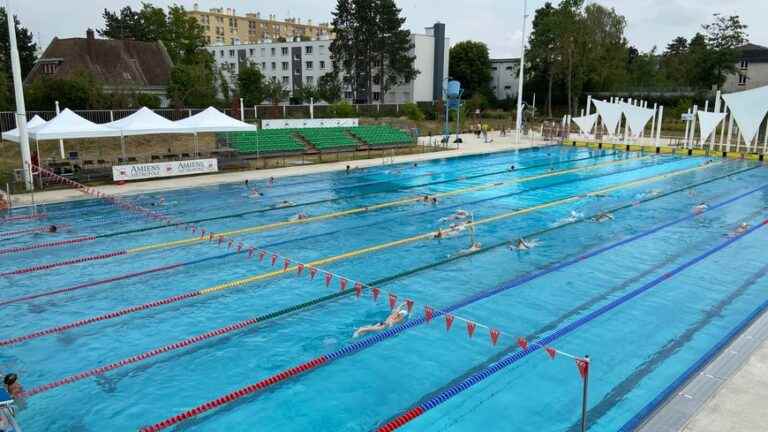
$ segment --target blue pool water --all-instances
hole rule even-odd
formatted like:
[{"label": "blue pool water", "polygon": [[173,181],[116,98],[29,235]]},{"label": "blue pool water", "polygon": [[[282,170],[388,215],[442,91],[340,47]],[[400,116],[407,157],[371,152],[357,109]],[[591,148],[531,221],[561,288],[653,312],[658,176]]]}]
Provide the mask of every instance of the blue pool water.
[{"label": "blue pool water", "polygon": [[[223,232],[284,222],[301,211],[313,218],[368,206],[370,210],[245,233],[235,238],[305,263],[356,252],[317,266],[415,301],[414,320],[425,305],[445,309],[515,279],[685,216],[700,202],[713,205],[768,184],[768,170],[746,161],[718,161],[704,166],[705,159],[556,147],[379,167],[351,173],[331,173],[250,182],[265,195],[255,200],[241,183],[130,196],[131,201],[183,221],[196,221],[208,231]],[[373,429],[515,351],[518,335],[535,340],[573,322],[718,245],[741,221],[756,225],[768,215],[766,187],[725,205],[457,309],[454,314],[501,330],[499,344],[491,347],[487,329],[479,327],[471,340],[459,319],[449,333],[441,320],[411,328],[381,342],[181,424],[184,430],[360,431]],[[206,242],[140,251],[136,248],[189,238],[190,234],[94,200],[44,206],[48,219],[0,223],[0,234],[53,224],[71,225],[58,234],[0,235],[0,249],[89,235],[100,237],[95,241],[0,255],[0,273],[116,251],[129,254],[0,278],[1,307],[0,339],[5,340],[126,308],[271,272],[268,258],[262,263]],[[256,325],[31,396],[17,417],[25,431],[70,430],[133,430],[150,425],[289,368],[357,342],[351,335],[355,328],[383,320],[388,313],[386,294],[374,302],[368,293],[358,300],[352,295],[324,301]],[[641,295],[582,326],[553,344],[560,351],[591,356],[590,431],[617,431],[768,297],[768,267],[764,247],[768,232],[759,229]],[[18,372],[26,390],[253,317],[288,308],[334,293],[337,289],[292,272],[2,347],[0,372]],[[537,352],[461,393],[406,425],[402,430],[478,430],[553,431],[575,430],[579,421],[580,382],[574,361]],[[438,230],[439,220],[461,208],[473,212],[483,253],[456,256],[470,244],[468,233],[441,240],[423,239],[365,252],[367,248]],[[24,298],[170,265],[178,267],[33,299]],[[633,203],[615,212],[613,221],[564,224],[573,214],[585,216]],[[420,202],[374,207],[414,196],[447,193],[436,206]],[[539,246],[528,252],[511,251],[505,244],[519,237],[535,238]],[[295,207],[272,208],[284,200]],[[599,196],[586,194],[611,188]]]}]

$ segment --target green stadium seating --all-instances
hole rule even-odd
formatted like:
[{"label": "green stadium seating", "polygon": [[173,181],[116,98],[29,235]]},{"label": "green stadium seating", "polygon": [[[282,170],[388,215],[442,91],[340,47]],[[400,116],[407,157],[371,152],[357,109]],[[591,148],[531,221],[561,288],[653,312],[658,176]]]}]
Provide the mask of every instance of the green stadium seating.
[{"label": "green stadium seating", "polygon": [[263,129],[257,132],[242,132],[230,134],[230,142],[233,148],[244,154],[253,153],[265,153],[288,152],[305,151],[306,149],[303,143],[293,136],[296,131],[292,129]]},{"label": "green stadium seating", "polygon": [[348,128],[335,127],[333,128],[303,128],[298,130],[301,135],[316,148],[320,150],[356,147],[358,143],[345,132]]},{"label": "green stadium seating", "polygon": [[394,128],[388,125],[368,125],[349,129],[351,133],[372,147],[383,146],[410,145],[413,141],[409,134],[399,129]]}]

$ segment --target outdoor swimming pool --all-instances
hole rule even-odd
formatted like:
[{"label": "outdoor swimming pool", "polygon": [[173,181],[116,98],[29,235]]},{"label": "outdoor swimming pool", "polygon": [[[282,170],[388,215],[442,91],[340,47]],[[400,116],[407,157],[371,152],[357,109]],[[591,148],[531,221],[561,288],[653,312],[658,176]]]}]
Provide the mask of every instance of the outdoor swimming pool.
[{"label": "outdoor swimming pool", "polygon": [[[26,390],[34,392],[17,418],[25,431],[72,430],[134,430],[155,424],[262,380],[269,381],[177,423],[184,430],[362,431],[376,429],[420,406],[402,430],[480,431],[485,430],[546,431],[577,430],[580,417],[581,382],[574,361],[558,354],[553,361],[532,342],[542,338],[559,351],[591,357],[589,412],[591,431],[619,431],[676,379],[768,299],[767,231],[759,225],[768,215],[768,171],[757,163],[564,147],[544,148],[343,172],[250,182],[264,196],[257,198],[241,183],[128,197],[134,203],[206,229],[205,239],[100,201],[90,200],[41,207],[47,218],[0,221],[0,307],[5,318],[0,325],[0,368],[18,373]],[[389,294],[415,302],[410,319],[402,326],[365,338],[351,338],[356,327],[381,321],[389,314]],[[432,239],[440,220],[461,209],[472,213],[480,252],[459,254],[471,244],[468,228],[452,238]],[[238,241],[290,257],[288,273],[283,259],[236,251]],[[235,243],[207,241],[209,232],[234,232]],[[538,246],[528,251],[510,250],[509,244],[522,236]],[[380,288],[377,302],[368,288],[355,296],[355,280]],[[335,273],[327,288],[322,271],[311,280],[311,266]],[[63,227],[55,235],[29,232],[52,224]],[[739,237],[727,235],[744,221],[750,229]],[[430,323],[423,322],[425,304],[437,310]],[[439,310],[456,316],[449,332]],[[614,217],[599,224],[591,217],[607,211]],[[516,338],[525,337],[533,346],[522,352]],[[436,206],[418,199],[425,194],[439,197]],[[494,347],[487,326],[502,333]],[[710,208],[697,216],[691,209],[701,202]],[[478,324],[470,339],[464,318]],[[339,292],[339,274],[349,280],[345,292]],[[298,277],[295,262],[307,264]],[[309,218],[290,222],[301,211]],[[69,240],[67,244],[31,246]]]}]

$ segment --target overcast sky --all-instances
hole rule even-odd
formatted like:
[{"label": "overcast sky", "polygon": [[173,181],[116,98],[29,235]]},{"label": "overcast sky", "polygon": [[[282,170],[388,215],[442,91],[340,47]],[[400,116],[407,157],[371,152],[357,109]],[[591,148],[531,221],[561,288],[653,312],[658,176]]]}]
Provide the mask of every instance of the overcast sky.
[{"label": "overcast sky", "polygon": [[[614,8],[628,20],[628,40],[644,52],[657,45],[661,51],[673,37],[680,35],[690,37],[716,13],[740,15],[749,27],[748,32],[752,43],[768,45],[768,27],[764,24],[768,13],[768,0],[602,0],[597,3]],[[484,41],[490,48],[492,57],[519,57],[522,34],[522,0],[396,0],[407,20],[406,25],[412,30],[418,32],[437,21],[445,23],[447,33],[453,43],[469,39]],[[101,16],[103,8],[118,9],[125,5],[139,7],[141,0],[0,0],[0,5],[10,1],[14,12],[45,46],[55,36],[64,37],[83,36],[87,27],[100,28],[103,24]],[[211,7],[233,7],[240,14],[258,11],[265,15],[276,14],[281,18],[292,16],[315,21],[328,21],[336,0],[198,0],[200,8],[206,10]],[[179,3],[190,10],[195,0],[147,0],[158,6]],[[544,4],[544,0],[528,0],[530,13]]]}]

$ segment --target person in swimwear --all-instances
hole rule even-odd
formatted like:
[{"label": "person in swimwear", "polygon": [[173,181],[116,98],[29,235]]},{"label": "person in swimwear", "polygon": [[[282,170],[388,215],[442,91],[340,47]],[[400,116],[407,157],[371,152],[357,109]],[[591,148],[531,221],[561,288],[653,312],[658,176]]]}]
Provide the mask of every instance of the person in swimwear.
[{"label": "person in swimwear", "polygon": [[251,189],[249,196],[252,198],[259,198],[263,196],[263,193],[262,193],[256,189]]},{"label": "person in swimwear", "polygon": [[736,236],[744,234],[749,228],[750,226],[746,222],[742,222],[732,233],[733,236]]},{"label": "person in swimwear", "polygon": [[353,337],[357,338],[370,333],[380,332],[379,331],[391,328],[398,324],[402,323],[407,318],[408,314],[407,310],[404,305],[400,305],[392,311],[388,317],[383,321],[375,324],[363,326],[359,328],[354,332]]},{"label": "person in swimwear", "polygon": [[600,213],[591,219],[595,222],[601,223],[604,222],[611,220],[614,220],[614,216],[610,213],[606,212],[600,212]]},{"label": "person in swimwear", "polygon": [[692,211],[696,214],[699,214],[707,210],[708,208],[708,206],[704,203],[702,202],[693,207]]},{"label": "person in swimwear", "polygon": [[55,225],[50,225],[48,228],[47,232],[51,234],[54,234],[58,232],[58,227]]},{"label": "person in swimwear", "polygon": [[440,219],[439,221],[442,222],[465,219],[470,216],[469,212],[465,210],[459,209],[453,214],[449,216]]},{"label": "person in swimwear", "polygon": [[467,254],[476,252],[482,249],[482,244],[479,242],[475,242],[471,244],[471,245],[468,249],[464,249],[458,252],[459,255]]},{"label": "person in swimwear", "polygon": [[531,245],[522,238],[518,238],[512,248],[522,251],[523,250],[529,250],[531,249]]},{"label": "person in swimwear", "polygon": [[23,389],[19,382],[17,374],[13,373],[10,373],[4,376],[4,384],[7,392],[17,401],[23,398]]},{"label": "person in swimwear", "polygon": [[293,206],[296,204],[290,201],[285,200],[280,203],[275,205],[275,207],[280,208],[288,207]]},{"label": "person in swimwear", "polygon": [[270,186],[274,184],[275,182],[275,181],[274,177],[270,177],[268,181],[268,185],[270,185]]},{"label": "person in swimwear", "polygon": [[309,217],[306,213],[302,212],[300,212],[291,218],[290,220],[293,221],[305,220],[309,218]]},{"label": "person in swimwear", "polygon": [[508,170],[510,171],[514,171],[515,169],[515,165],[510,165],[510,166]]}]

